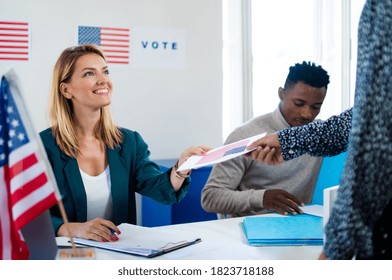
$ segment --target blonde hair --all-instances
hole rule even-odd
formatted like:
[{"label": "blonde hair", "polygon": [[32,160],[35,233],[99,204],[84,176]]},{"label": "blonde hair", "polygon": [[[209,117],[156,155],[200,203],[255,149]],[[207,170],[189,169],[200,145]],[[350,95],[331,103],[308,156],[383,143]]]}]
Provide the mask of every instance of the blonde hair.
[{"label": "blonde hair", "polygon": [[[62,151],[67,155],[75,158],[80,151],[77,137],[75,131],[75,122],[72,101],[64,97],[60,90],[60,84],[69,82],[75,70],[75,65],[77,61],[81,56],[92,53],[100,56],[106,61],[104,54],[96,45],[86,44],[68,48],[64,50],[58,59],[54,67],[52,80],[52,84],[49,102],[49,116],[53,133],[57,143]],[[95,136],[105,144],[108,148],[112,149],[120,145],[122,141],[122,135],[118,127],[113,124],[109,106],[106,106],[101,109],[101,117],[95,128]]]}]

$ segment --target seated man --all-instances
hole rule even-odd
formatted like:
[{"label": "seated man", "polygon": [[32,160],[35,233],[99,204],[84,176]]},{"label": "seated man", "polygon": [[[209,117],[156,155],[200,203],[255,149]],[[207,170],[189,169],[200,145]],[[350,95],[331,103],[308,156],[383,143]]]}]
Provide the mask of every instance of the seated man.
[{"label": "seated man", "polygon": [[[316,158],[304,155],[295,159],[277,166],[273,166],[255,161],[250,157],[239,157],[215,165],[202,192],[202,206],[204,210],[227,215],[229,217],[234,217],[260,214],[273,211],[286,215],[290,213],[294,215],[302,212],[299,206],[310,203],[312,197],[322,161],[321,157]],[[225,143],[227,144],[265,132],[269,134],[285,128],[304,125],[312,122],[319,113],[326,94],[329,81],[329,74],[321,67],[309,62],[303,62],[290,67],[284,87],[277,90],[280,100],[278,108],[274,111],[251,120],[234,130],[229,136]]]}]

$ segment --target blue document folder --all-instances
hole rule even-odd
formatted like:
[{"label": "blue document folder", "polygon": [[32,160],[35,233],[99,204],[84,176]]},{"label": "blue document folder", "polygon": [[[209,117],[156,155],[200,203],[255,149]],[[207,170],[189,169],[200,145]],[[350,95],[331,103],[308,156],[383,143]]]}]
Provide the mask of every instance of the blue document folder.
[{"label": "blue document folder", "polygon": [[245,217],[243,221],[243,227],[249,244],[253,246],[284,246],[307,245],[323,245],[323,222],[322,217],[305,214],[300,214],[302,215],[274,217]]}]

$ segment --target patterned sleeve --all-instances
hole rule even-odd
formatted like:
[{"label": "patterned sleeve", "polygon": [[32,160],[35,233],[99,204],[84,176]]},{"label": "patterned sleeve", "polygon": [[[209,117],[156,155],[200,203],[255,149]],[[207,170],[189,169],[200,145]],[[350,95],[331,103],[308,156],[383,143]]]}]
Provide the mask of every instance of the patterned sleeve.
[{"label": "patterned sleeve", "polygon": [[282,149],[283,158],[287,161],[307,153],[313,156],[334,156],[347,150],[349,134],[351,129],[352,112],[352,108],[351,108],[338,115],[331,117],[325,121],[320,121],[308,124],[309,125],[295,127],[284,129],[278,132],[278,136]]}]

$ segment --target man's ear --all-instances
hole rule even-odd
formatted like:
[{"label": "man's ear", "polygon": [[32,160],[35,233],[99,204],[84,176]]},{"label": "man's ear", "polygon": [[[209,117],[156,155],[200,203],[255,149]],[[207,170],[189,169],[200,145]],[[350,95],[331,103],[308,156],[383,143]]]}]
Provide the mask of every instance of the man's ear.
[{"label": "man's ear", "polygon": [[61,83],[59,88],[61,93],[65,98],[70,99],[72,98],[72,94],[69,92],[67,84],[63,83]]},{"label": "man's ear", "polygon": [[284,90],[282,87],[279,87],[278,92],[279,99],[282,101],[283,100]]}]

